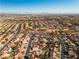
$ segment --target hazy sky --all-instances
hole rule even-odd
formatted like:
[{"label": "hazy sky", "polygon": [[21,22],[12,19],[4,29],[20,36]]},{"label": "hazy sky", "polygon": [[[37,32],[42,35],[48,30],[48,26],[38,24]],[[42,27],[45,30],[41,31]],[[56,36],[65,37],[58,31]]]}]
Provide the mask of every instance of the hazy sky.
[{"label": "hazy sky", "polygon": [[79,0],[0,0],[0,13],[79,13]]}]

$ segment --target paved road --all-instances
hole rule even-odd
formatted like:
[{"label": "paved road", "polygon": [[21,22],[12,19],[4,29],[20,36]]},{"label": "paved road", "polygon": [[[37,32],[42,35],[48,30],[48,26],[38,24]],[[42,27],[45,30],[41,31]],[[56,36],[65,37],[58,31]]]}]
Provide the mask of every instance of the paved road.
[{"label": "paved road", "polygon": [[30,59],[29,56],[30,51],[31,47],[32,40],[33,40],[35,35],[33,34],[30,39],[27,49],[24,59]]},{"label": "paved road", "polygon": [[67,42],[66,44],[65,40],[68,38],[61,37],[63,38],[60,37],[59,39],[62,47],[61,50],[61,59],[68,59],[69,57],[68,52],[69,46]]},{"label": "paved road", "polygon": [[59,41],[60,39],[61,47],[61,59],[65,59],[65,56],[63,52],[65,51],[65,44],[63,43],[65,43],[61,37],[58,37]]}]

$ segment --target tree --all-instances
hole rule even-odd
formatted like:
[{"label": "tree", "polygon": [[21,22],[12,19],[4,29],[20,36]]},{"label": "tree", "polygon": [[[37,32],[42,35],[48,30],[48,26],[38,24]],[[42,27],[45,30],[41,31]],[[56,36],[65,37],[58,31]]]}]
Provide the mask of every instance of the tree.
[{"label": "tree", "polygon": [[4,58],[0,58],[3,59],[10,59],[7,57],[2,57]]},{"label": "tree", "polygon": [[77,48],[76,49],[77,59],[79,59],[79,45],[75,47]]}]

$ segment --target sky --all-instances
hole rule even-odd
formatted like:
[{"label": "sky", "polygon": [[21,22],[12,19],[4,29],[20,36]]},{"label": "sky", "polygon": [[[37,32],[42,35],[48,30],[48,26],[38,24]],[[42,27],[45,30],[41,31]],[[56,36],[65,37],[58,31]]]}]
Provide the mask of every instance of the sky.
[{"label": "sky", "polygon": [[79,13],[79,0],[0,0],[0,13]]}]

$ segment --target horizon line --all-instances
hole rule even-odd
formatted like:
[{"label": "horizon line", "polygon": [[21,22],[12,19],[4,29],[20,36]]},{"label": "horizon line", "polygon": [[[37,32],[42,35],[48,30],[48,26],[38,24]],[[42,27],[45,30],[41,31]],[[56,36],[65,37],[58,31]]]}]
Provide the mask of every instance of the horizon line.
[{"label": "horizon line", "polygon": [[52,13],[48,12],[41,12],[39,13],[35,12],[37,13],[33,12],[26,12],[20,13],[12,12],[14,13],[10,12],[0,12],[0,14],[79,14],[79,13],[64,13],[66,12],[62,13],[54,13],[50,12]]}]

